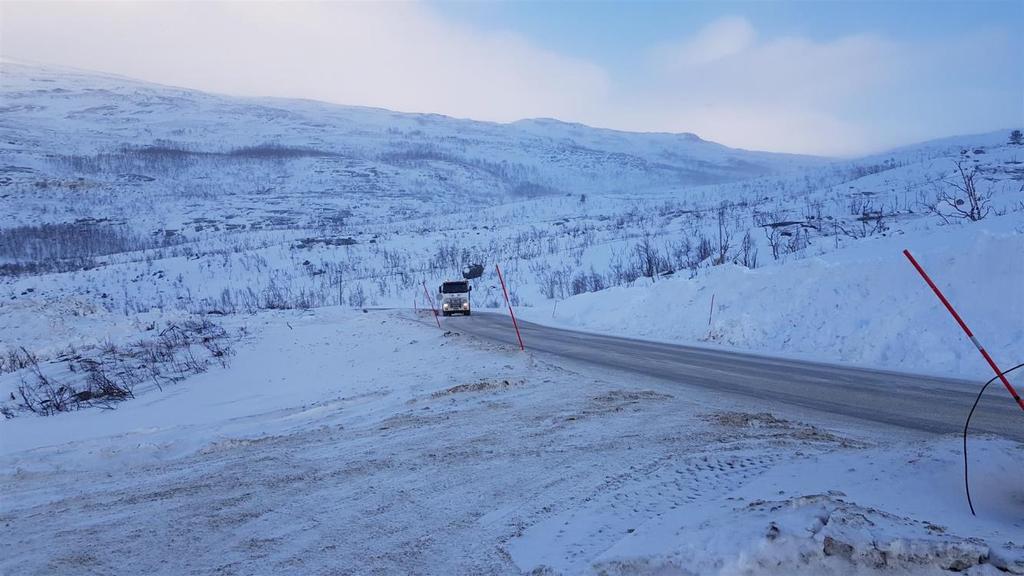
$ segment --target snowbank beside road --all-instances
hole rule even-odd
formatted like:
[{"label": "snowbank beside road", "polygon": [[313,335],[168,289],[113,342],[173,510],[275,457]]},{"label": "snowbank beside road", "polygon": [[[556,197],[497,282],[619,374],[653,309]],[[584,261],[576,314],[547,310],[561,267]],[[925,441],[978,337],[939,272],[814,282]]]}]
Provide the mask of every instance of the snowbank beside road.
[{"label": "snowbank beside road", "polygon": [[644,338],[685,343],[709,343],[774,354],[792,354],[813,359],[985,380],[992,376],[990,369],[900,252],[909,247],[998,362],[1008,366],[1024,361],[1024,225],[1016,214],[972,225],[948,226],[859,242],[851,247],[816,257],[751,270],[731,265],[712,268],[691,279],[679,277],[584,294],[559,302],[555,308],[522,309],[522,317],[537,322]]},{"label": "snowbank beside road", "polygon": [[[434,331],[425,331],[430,341],[419,341],[421,330],[410,329],[406,320],[332,307],[313,313],[266,313],[249,317],[227,317],[224,324],[233,329],[243,326],[255,336],[240,345],[227,370],[217,368],[166,387],[163,391],[151,390],[118,405],[114,412],[92,408],[43,417],[26,414],[14,419],[0,421],[0,458],[11,456],[15,466],[35,466],[48,459],[43,456],[51,450],[76,444],[82,452],[104,451],[112,438],[157,448],[161,455],[189,453],[212,442],[253,435],[280,434],[310,419],[322,420],[342,411],[349,413],[367,398],[388,397],[402,403],[423,386],[414,376],[428,372],[438,349],[445,350],[446,340]],[[464,351],[465,359],[483,364],[483,357]],[[444,383],[456,377],[457,370],[438,376]]]}]

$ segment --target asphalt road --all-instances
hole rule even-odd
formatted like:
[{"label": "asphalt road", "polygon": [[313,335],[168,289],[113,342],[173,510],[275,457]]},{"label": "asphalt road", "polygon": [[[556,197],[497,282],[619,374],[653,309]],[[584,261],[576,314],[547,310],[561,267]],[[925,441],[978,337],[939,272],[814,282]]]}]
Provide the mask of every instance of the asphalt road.
[{"label": "asphalt road", "polygon": [[[763,400],[768,404],[780,403],[853,418],[934,433],[962,432],[964,420],[982,383],[779,358],[736,352],[654,342],[566,330],[519,321],[523,339],[529,350],[686,384]],[[971,433],[989,432],[1024,442],[1024,414],[997,381],[989,386],[972,420]],[[473,316],[442,318],[445,328],[500,342],[516,344],[515,335],[508,315],[475,312]],[[1024,376],[1015,380],[1024,383]]]}]

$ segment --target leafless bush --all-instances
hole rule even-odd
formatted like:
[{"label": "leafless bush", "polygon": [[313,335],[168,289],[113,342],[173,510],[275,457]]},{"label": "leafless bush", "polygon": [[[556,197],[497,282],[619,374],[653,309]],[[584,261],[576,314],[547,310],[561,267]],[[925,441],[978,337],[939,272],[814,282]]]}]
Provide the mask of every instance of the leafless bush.
[{"label": "leafless bush", "polygon": [[[549,188],[535,183],[536,169],[519,163],[509,162],[498,162],[459,154],[432,144],[415,143],[398,145],[392,150],[381,153],[377,158],[381,161],[395,166],[416,167],[426,166],[432,162],[440,162],[460,166],[469,170],[483,172],[509,184],[511,193],[519,195],[547,194],[553,191]],[[524,188],[517,188],[521,183]]]},{"label": "leafless bush", "polygon": [[783,245],[783,228],[769,224],[763,226],[763,230],[767,241],[772,252],[773,259],[778,260],[780,256],[780,252]]},{"label": "leafless bush", "polygon": [[719,266],[728,260],[731,247],[732,231],[732,227],[729,221],[730,205],[723,202],[716,211],[717,223],[718,242],[714,264]]},{"label": "leafless bush", "polygon": [[[151,381],[157,389],[191,375],[205,372],[214,361],[225,368],[233,352],[229,334],[223,327],[205,318],[170,323],[154,337],[125,346],[119,346],[109,342],[93,349],[94,354],[87,356],[71,350],[59,356],[57,364],[64,364],[69,373],[77,377],[77,382],[59,382],[39,366],[39,362],[25,350],[21,358],[31,358],[18,389],[20,403],[15,408],[43,416],[93,406],[112,408],[119,402],[134,398],[137,386]],[[5,416],[15,413],[10,406],[5,406]]]},{"label": "leafless bush", "polygon": [[556,194],[558,191],[548,186],[531,182],[526,181],[515,183],[509,187],[509,193],[514,196],[525,198],[533,198]]},{"label": "leafless bush", "polygon": [[697,243],[696,248],[695,261],[698,263],[703,263],[714,254],[714,248],[710,240],[705,235],[701,234]]},{"label": "leafless bush", "polygon": [[856,218],[853,223],[843,223],[837,220],[833,224],[834,229],[846,236],[855,239],[867,238],[887,231],[886,216],[882,211],[869,211]]},{"label": "leafless bush", "polygon": [[946,223],[956,220],[978,221],[989,215],[992,210],[991,206],[992,190],[979,191],[975,183],[981,169],[975,164],[967,165],[966,161],[962,159],[956,162],[956,173],[954,178],[943,180],[944,186],[937,186],[931,200],[925,203],[925,209],[929,212],[938,216]]},{"label": "leafless bush", "polygon": [[45,416],[77,408],[78,401],[74,390],[56,381],[45,374],[40,368],[38,362],[33,359],[29,366],[29,378],[22,377],[22,383],[18,387],[18,393],[24,408],[33,413]]},{"label": "leafless bush", "polygon": [[736,262],[750,269],[757,268],[758,260],[758,252],[757,247],[749,230],[745,234],[742,240],[740,250],[740,254]]},{"label": "leafless bush", "polygon": [[140,146],[123,146],[115,150],[91,155],[58,156],[53,159],[55,166],[73,174],[118,174],[132,178],[137,182],[149,182],[154,180],[151,175],[163,176],[202,166],[222,166],[226,163],[280,161],[309,157],[339,156],[339,154],[309,147],[290,146],[277,143],[264,143],[227,150],[201,150],[187,144],[165,140],[157,140],[153,144]]},{"label": "leafless bush", "polygon": [[808,233],[801,227],[796,227],[792,232],[788,233],[788,239],[784,246],[785,253],[790,254],[802,251],[810,245],[810,239]]},{"label": "leafless bush", "polygon": [[633,247],[633,262],[639,276],[650,278],[654,279],[660,273],[666,269],[666,260],[659,250],[653,243],[650,234],[645,232],[640,242]]},{"label": "leafless bush", "polygon": [[[110,362],[94,359],[79,359],[79,367],[85,375],[84,389],[76,392],[75,397],[78,404],[85,403],[107,407],[112,407],[113,403],[134,397],[133,389],[139,379],[135,370],[129,367],[125,367],[123,361],[118,361],[118,357],[114,356],[114,361]],[[120,370],[116,371],[113,365],[119,365]],[[117,353],[116,347],[112,353]]]},{"label": "leafless bush", "polygon": [[24,348],[9,348],[4,355],[0,355],[0,374],[14,372],[31,366],[38,363],[38,357]]},{"label": "leafless bush", "polygon": [[579,272],[574,276],[570,285],[570,294],[575,295],[587,292],[596,292],[604,289],[606,285],[604,277],[592,269],[588,272]]},{"label": "leafless bush", "polygon": [[569,295],[571,288],[570,289],[571,268],[566,267],[557,269],[552,269],[550,265],[545,262],[530,262],[530,270],[534,275],[545,297],[549,299],[561,299],[565,298]]},{"label": "leafless bush", "polygon": [[772,256],[774,260],[778,260],[786,247],[786,240],[792,233],[788,231],[794,226],[800,224],[799,222],[786,220],[787,214],[781,210],[764,212],[756,212],[753,216],[753,221],[756,226],[761,227],[763,231],[768,244],[772,252]]},{"label": "leafless bush", "polygon": [[349,292],[348,301],[349,307],[362,308],[366,303],[366,296],[361,284],[357,284]]}]

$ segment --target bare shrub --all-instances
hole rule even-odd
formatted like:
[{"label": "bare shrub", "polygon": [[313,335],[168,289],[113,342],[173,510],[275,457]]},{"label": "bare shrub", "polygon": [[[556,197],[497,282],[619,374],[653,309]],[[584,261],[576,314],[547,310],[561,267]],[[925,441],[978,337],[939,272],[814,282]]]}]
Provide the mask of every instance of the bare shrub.
[{"label": "bare shrub", "polygon": [[711,257],[714,252],[714,248],[710,240],[701,233],[696,248],[695,260],[697,264],[705,262],[707,259]]},{"label": "bare shrub", "polygon": [[641,241],[633,247],[633,262],[639,276],[650,278],[654,279],[661,272],[666,268],[666,261],[658,249],[653,243],[649,233],[645,232]]},{"label": "bare shrub", "polygon": [[29,366],[29,378],[22,377],[21,383],[18,387],[18,392],[24,408],[33,413],[44,416],[74,409],[78,407],[78,401],[74,390],[56,381],[47,375],[41,370],[37,361],[33,358]]},{"label": "bare shrub", "polygon": [[980,172],[980,168],[973,164],[967,166],[965,160],[961,159],[956,162],[956,173],[954,178],[944,180],[945,187],[937,186],[931,200],[925,203],[925,209],[929,212],[938,216],[946,223],[957,220],[979,221],[989,215],[992,210],[991,206],[992,190],[979,191],[976,185],[976,180]]},{"label": "bare shrub", "polygon": [[[148,381],[161,391],[164,385],[181,380],[187,376],[207,371],[213,362],[226,367],[233,352],[229,334],[223,327],[205,318],[170,323],[154,337],[125,346],[118,346],[109,342],[92,349],[93,355],[85,356],[71,349],[57,358],[59,363],[63,363],[71,374],[77,376],[77,382],[60,382],[41,368],[34,356],[23,350],[21,357],[30,359],[18,391],[20,402],[15,408],[43,416],[93,406],[111,409],[118,403],[135,397],[135,388]],[[3,406],[5,418],[15,413],[10,406]]]},{"label": "bare shrub", "polygon": [[349,306],[355,308],[362,308],[366,303],[366,298],[365,293],[361,284],[357,284],[349,291],[348,302]]},{"label": "bare shrub", "polygon": [[768,212],[756,212],[753,216],[754,224],[762,228],[768,244],[772,252],[772,256],[774,260],[778,260],[786,246],[786,239],[789,235],[788,229],[800,222],[786,220],[786,213],[780,210]]},{"label": "bare shrub", "polygon": [[758,261],[758,249],[749,230],[745,234],[741,242],[740,253],[737,262],[745,267],[753,269],[757,267]]},{"label": "bare shrub", "polygon": [[810,239],[808,233],[801,227],[797,227],[789,234],[788,239],[784,246],[784,250],[786,254],[790,254],[802,251],[810,245]]},{"label": "bare shrub", "polygon": [[588,272],[581,272],[576,274],[573,278],[570,284],[570,295],[576,295],[587,292],[594,292],[605,289],[606,285],[604,278],[592,269]]},{"label": "bare shrub", "polygon": [[729,204],[724,202],[716,209],[718,242],[714,264],[719,265],[723,264],[728,260],[731,247],[732,231],[732,227],[729,222],[730,208]]},{"label": "bare shrub", "polygon": [[4,355],[0,355],[0,374],[15,372],[31,366],[38,363],[38,357],[24,348],[9,348]]},{"label": "bare shrub", "polygon": [[833,223],[834,228],[846,236],[855,239],[867,238],[884,232],[888,230],[885,215],[882,211],[868,211],[856,218],[855,223],[845,224],[837,220]]}]

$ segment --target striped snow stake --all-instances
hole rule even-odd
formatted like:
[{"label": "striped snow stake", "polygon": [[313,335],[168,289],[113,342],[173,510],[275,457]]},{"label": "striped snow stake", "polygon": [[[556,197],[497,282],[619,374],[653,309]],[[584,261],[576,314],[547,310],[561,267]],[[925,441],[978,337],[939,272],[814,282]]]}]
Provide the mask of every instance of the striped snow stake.
[{"label": "striped snow stake", "polygon": [[904,249],[903,253],[950,313],[986,361],[1022,410],[1024,410],[1024,401],[973,333],[940,290],[908,250]]},{"label": "striped snow stake", "polygon": [[434,304],[433,300],[426,285],[424,280],[422,284],[426,297],[426,298],[430,305],[436,322],[439,329],[442,329],[439,319],[439,315],[437,309]]},{"label": "striped snow stake", "polygon": [[498,264],[496,262],[496,271],[500,281],[511,318],[513,323],[520,348],[524,351],[525,349],[521,336],[517,321],[514,314],[504,279]]}]

